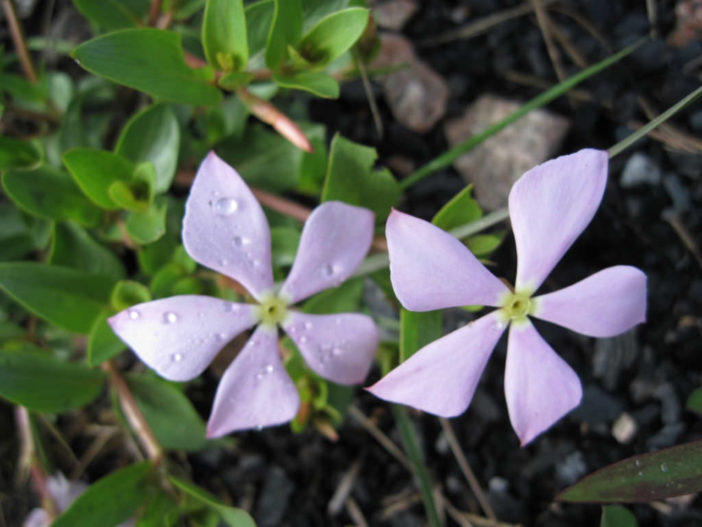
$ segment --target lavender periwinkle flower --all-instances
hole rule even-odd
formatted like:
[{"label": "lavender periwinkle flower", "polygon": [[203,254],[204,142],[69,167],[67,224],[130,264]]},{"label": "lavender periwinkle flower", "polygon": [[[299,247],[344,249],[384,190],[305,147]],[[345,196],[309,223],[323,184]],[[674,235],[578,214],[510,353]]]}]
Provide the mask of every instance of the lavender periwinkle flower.
[{"label": "lavender periwinkle flower", "polygon": [[592,337],[610,337],[626,331],[646,319],[646,276],[636,268],[628,266],[610,267],[561,290],[538,296],[533,296],[550,272],[592,219],[601,201],[606,184],[608,167],[608,152],[586,149],[544,163],[528,171],[512,187],[509,197],[509,210],[518,256],[516,283],[513,291],[486,269],[458,239],[425,221],[394,210],[386,225],[392,285],[401,304],[409,310],[422,311],[477,304],[499,308],[427,345],[367,390],[382,399],[407,405],[444,417],[456,416],[466,411],[493,348],[509,324],[509,332],[504,387],[510,422],[524,446],[580,403],[582,388],[577,373],[542,339],[528,317],[537,317]]},{"label": "lavender periwinkle flower", "polygon": [[297,389],[284,367],[278,351],[278,326],[285,330],[297,346],[310,368],[322,377],[341,384],[357,384],[365,379],[377,348],[379,332],[371,318],[360,314],[311,315],[290,309],[291,305],[325,289],[339,285],[349,277],[368,251],[372,240],[374,216],[371,211],[339,202],[327,202],[317,207],[305,222],[293,267],[279,291],[275,291],[272,271],[270,229],[261,207],[241,177],[214,153],[210,153],[199,168],[187,200],[182,232],[185,249],[194,260],[239,282],[259,304],[234,303],[222,299],[196,295],[176,296],[136,305],[111,317],[109,322],[116,334],[133,349],[140,359],[167,380],[186,381],[199,376],[226,343],[242,332],[258,324],[250,339],[225,372],[218,387],[207,427],[207,437],[218,437],[234,431],[280,424],[292,420],[297,413],[300,401]]}]

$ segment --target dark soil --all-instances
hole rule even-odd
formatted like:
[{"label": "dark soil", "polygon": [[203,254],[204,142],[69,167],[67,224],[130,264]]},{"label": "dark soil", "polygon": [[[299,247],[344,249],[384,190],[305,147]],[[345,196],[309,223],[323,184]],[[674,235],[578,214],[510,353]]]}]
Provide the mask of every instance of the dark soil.
[{"label": "dark soil", "polygon": [[[587,526],[599,524],[600,506],[557,503],[553,497],[588,473],[626,457],[701,438],[700,417],[685,409],[686,398],[702,383],[702,263],[683,240],[682,230],[701,248],[702,218],[701,153],[682,152],[673,144],[648,137],[612,160],[605,199],[593,222],[553,272],[545,288],[556,290],[607,266],[625,264],[641,267],[649,279],[648,323],[614,339],[589,339],[548,324],[539,324],[540,332],[579,374],[586,392],[581,406],[524,449],[520,447],[509,423],[503,394],[504,338],[487,367],[470,410],[451,422],[469,462],[501,521],[526,525]],[[351,494],[369,524],[404,527],[427,524],[412,475],[350,417],[333,443],[312,430],[296,435],[286,427],[239,434],[236,450],[214,449],[178,459],[191,469],[194,481],[236,504],[249,504],[260,526],[325,526],[354,524],[345,508],[335,518],[326,514],[329,502],[341,480],[356,462],[361,466]],[[585,147],[608,148],[630,133],[631,121],[648,122],[637,100],[644,95],[659,114],[700,85],[700,41],[681,48],[672,48],[663,38],[651,41],[629,58],[579,86],[592,95],[589,102],[572,103],[563,96],[548,107],[573,122],[561,150],[565,154]],[[446,119],[457,116],[480,95],[490,92],[526,102],[541,89],[507,81],[506,72],[515,70],[551,85],[558,82],[534,16],[523,16],[493,28],[485,35],[432,47],[417,47],[418,55],[448,81],[451,92]],[[376,93],[386,132],[381,140],[375,132],[360,81],[345,84],[339,101],[310,101],[311,120],[325,123],[329,131],[378,148],[381,163],[398,154],[418,167],[448,149],[441,122],[425,135],[417,134],[395,123],[378,89]],[[594,25],[603,40],[597,39],[572,18],[553,11],[552,17],[591,65],[649,33],[650,24],[643,0],[583,0],[563,3]],[[447,499],[460,510],[481,513],[434,416],[414,414],[431,477]],[[423,2],[402,32],[415,43],[521,2],[489,0]],[[400,209],[427,218],[466,184],[453,169],[444,169],[411,188]],[[702,504],[699,497],[631,507],[641,526],[690,526],[702,524]],[[359,389],[355,404],[397,443],[401,442],[388,406]],[[622,171],[633,154],[643,154],[661,173],[660,182],[621,186]],[[15,489],[2,502],[6,525],[13,525],[33,504],[28,488]],[[702,110],[698,104],[679,113],[670,123],[682,132],[698,137],[702,129]],[[515,245],[509,236],[493,258],[498,276],[513,277],[515,270]],[[0,440],[0,479],[9,484],[17,466],[17,444]],[[626,411],[638,426],[629,444],[621,444],[611,435],[613,422]],[[658,35],[668,36],[675,26],[674,1],[657,1]],[[191,395],[207,417],[210,389],[191,388]],[[0,430],[11,430],[14,422],[10,407],[0,403]],[[392,498],[404,498],[407,506],[388,514]],[[458,23],[453,20],[459,8],[467,9],[471,17]],[[569,74],[579,70],[564,54],[563,64]],[[457,324],[459,315],[446,317],[449,330]],[[91,479],[101,476],[99,465],[88,470]],[[375,369],[369,381],[379,378]]]}]

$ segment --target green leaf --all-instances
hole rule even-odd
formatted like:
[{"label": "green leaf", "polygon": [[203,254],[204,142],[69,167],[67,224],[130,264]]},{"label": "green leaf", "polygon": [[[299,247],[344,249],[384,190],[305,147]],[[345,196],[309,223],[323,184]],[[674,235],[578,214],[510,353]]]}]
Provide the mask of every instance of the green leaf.
[{"label": "green leaf", "polygon": [[86,359],[89,366],[93,367],[97,366],[103,362],[112,358],[120,353],[128,347],[116,335],[107,322],[109,315],[108,311],[97,319],[90,333],[88,342]]},{"label": "green leaf", "polygon": [[127,376],[127,381],[139,407],[159,442],[164,448],[176,450],[194,451],[202,449],[206,443],[205,434],[205,425],[186,396],[173,384],[149,375],[134,375]]},{"label": "green leaf", "polygon": [[686,408],[698,414],[702,414],[702,388],[696,388],[690,395],[687,400],[686,404]]},{"label": "green leaf", "polygon": [[240,71],[236,71],[232,72],[229,72],[218,79],[218,85],[224,89],[233,91],[241,87],[244,87],[251,83],[255,76],[252,73]]},{"label": "green leaf", "polygon": [[302,14],[300,0],[274,0],[274,11],[272,21],[268,35],[265,54],[266,64],[270,70],[277,70],[281,64],[287,57],[287,49],[289,45],[294,45],[299,41],[302,34]]},{"label": "green leaf", "polygon": [[120,524],[132,516],[143,503],[150,497],[151,493],[147,483],[147,479],[152,469],[150,462],[145,461],[111,473],[93,484],[70,505],[68,509],[55,520],[51,527],[81,527],[112,526]]},{"label": "green leaf", "polygon": [[151,294],[148,288],[142,284],[138,282],[130,280],[120,280],[114,287],[110,296],[110,304],[115,311],[121,311],[130,307],[136,304],[147,302],[151,300]]},{"label": "green leaf", "polygon": [[[250,60],[254,61],[255,57],[265,50],[266,44],[274,13],[274,0],[260,0],[246,6],[246,15],[248,42],[250,56]],[[249,68],[252,68],[252,63]]]},{"label": "green leaf", "polygon": [[626,508],[619,506],[610,505],[610,506],[602,506],[602,513],[600,527],[637,527],[637,522],[635,516]]},{"label": "green leaf", "polygon": [[625,503],[648,502],[686,494],[696,493],[702,490],[702,440],[700,440],[646,454],[634,456],[605,467],[586,477],[557,496],[558,500],[572,502],[620,502]]},{"label": "green leaf", "polygon": [[443,335],[443,312],[440,310],[424,312],[416,312],[407,310],[402,307],[400,315],[400,361],[404,362],[420,349],[431,342],[435,341]]},{"label": "green leaf", "polygon": [[207,61],[216,69],[227,71],[237,71],[244,70],[248,61],[249,54],[245,13],[242,0],[207,0],[202,27],[202,43]]},{"label": "green leaf", "polygon": [[479,257],[482,256],[486,256],[490,254],[503,242],[504,232],[497,234],[492,234],[476,235],[470,238],[466,241],[466,245],[473,254]]},{"label": "green leaf", "polygon": [[240,140],[225,140],[216,151],[226,161],[237,169],[248,184],[274,192],[278,192],[292,188],[296,185],[299,177],[299,165],[302,158],[302,151],[275,133],[269,132],[263,125],[255,124],[246,128],[245,136]]},{"label": "green leaf", "polygon": [[111,199],[122,208],[134,212],[146,212],[153,201],[154,197],[154,188],[156,176],[152,162],[146,162],[138,164],[130,181],[115,181],[108,188],[108,193]]},{"label": "green leaf", "polygon": [[116,280],[125,277],[125,271],[121,262],[112,252],[96,241],[81,227],[71,222],[54,223],[51,249],[49,259],[50,264],[81,269],[91,274],[107,276]]},{"label": "green leaf", "polygon": [[482,210],[475,199],[472,196],[472,189],[473,185],[468,185],[457,194],[438,211],[432,220],[432,223],[443,230],[449,230],[454,228],[478,220],[482,215]]},{"label": "green leaf", "polygon": [[0,136],[0,171],[4,171],[10,169],[29,169],[37,167],[41,161],[42,153],[39,145],[32,141],[25,141],[8,137]]},{"label": "green leaf", "polygon": [[368,208],[375,212],[377,221],[382,223],[388,215],[392,206],[396,204],[400,196],[400,189],[398,183],[386,169],[378,170],[373,169],[377,156],[376,149],[354,143],[337,134],[332,140],[325,182],[321,199],[323,201],[337,200]]},{"label": "green leaf", "polygon": [[165,228],[167,208],[167,200],[160,198],[155,200],[149,208],[144,212],[132,212],[127,219],[126,224],[126,229],[130,237],[139,244],[144,244],[151,243],[159,239],[165,232]]},{"label": "green leaf", "polygon": [[322,65],[329,64],[349,49],[362,35],[368,21],[369,13],[367,9],[355,7],[336,12],[322,19],[304,35],[296,47],[302,56],[311,63]]},{"label": "green leaf", "polygon": [[101,392],[105,377],[101,371],[92,370],[82,364],[66,362],[55,357],[48,352],[35,349],[20,349],[14,350],[0,349],[0,395],[12,402],[37,412],[58,413],[81,407],[93,401]]},{"label": "green leaf", "polygon": [[107,306],[110,293],[114,283],[110,278],[94,275],[75,269],[30,262],[0,263],[0,288],[31,312],[64,329],[78,333],[89,333],[98,316]]},{"label": "green leaf", "polygon": [[44,218],[58,220],[73,220],[85,226],[95,226],[100,222],[101,211],[88,201],[68,175],[52,167],[46,165],[32,171],[10,171],[3,174],[2,179],[2,186],[6,193],[19,207],[33,215]]},{"label": "green leaf", "polygon": [[339,11],[350,6],[350,0],[302,0],[303,27],[303,31],[306,32],[315,25],[322,19],[329,15]]},{"label": "green leaf", "polygon": [[116,153],[136,163],[148,161],[152,162],[156,172],[155,192],[160,193],[165,192],[170,186],[177,169],[180,140],[180,127],[177,119],[169,104],[158,104],[149,107],[133,116],[122,130],[115,148]]},{"label": "green leaf", "polygon": [[80,147],[67,151],[62,158],[63,162],[84,194],[97,205],[107,210],[118,210],[121,206],[113,200],[109,192],[110,186],[116,182],[131,180],[135,167],[133,163],[121,156],[108,151],[91,148]]},{"label": "green leaf", "polygon": [[137,26],[139,21],[121,0],[73,0],[73,3],[83,16],[96,24],[103,29],[108,31]]},{"label": "green leaf", "polygon": [[218,513],[220,517],[228,526],[235,527],[256,527],[256,524],[247,512],[241,509],[226,506],[215,497],[205,490],[188,481],[169,475],[169,479],[174,486],[180,489],[199,502]]},{"label": "green leaf", "polygon": [[96,38],[84,43],[73,51],[72,56],[78,60],[83,68],[90,72],[164,100],[199,105],[207,105],[216,104],[221,98],[221,93],[213,84],[214,74],[211,68],[193,69],[186,64],[181,43],[181,38],[178,33],[162,30],[145,28],[120,30]]},{"label": "green leaf", "polygon": [[281,227],[271,227],[271,242],[274,268],[292,265],[296,255],[301,233],[297,228],[280,226]]},{"label": "green leaf", "polygon": [[358,311],[363,293],[363,277],[349,279],[338,287],[327,289],[305,301],[302,308],[304,312],[312,314],[323,314],[342,313]]},{"label": "green leaf", "polygon": [[340,89],[338,83],[333,77],[321,72],[301,72],[289,77],[278,75],[273,76],[276,83],[281,87],[306,91],[318,96],[326,98],[338,98]]}]

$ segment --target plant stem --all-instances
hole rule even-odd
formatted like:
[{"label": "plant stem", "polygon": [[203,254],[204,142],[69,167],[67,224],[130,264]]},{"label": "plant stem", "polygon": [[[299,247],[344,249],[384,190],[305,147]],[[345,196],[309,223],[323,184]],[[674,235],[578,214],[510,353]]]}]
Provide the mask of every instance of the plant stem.
[{"label": "plant stem", "polygon": [[111,359],[102,364],[102,369],[108,373],[111,385],[115,390],[122,409],[135,434],[136,434],[148,456],[155,464],[159,464],[164,456],[164,452],[162,448],[138,406],[124,378],[115,366]]},{"label": "plant stem", "polygon": [[649,39],[644,38],[602,61],[567,79],[532,99],[500,121],[489,126],[484,130],[450,149],[446,152],[424,165],[400,182],[400,188],[406,189],[429,175],[452,164],[457,158],[471,150],[490,137],[496,134],[511,124],[523,117],[531,111],[546,104],[565,93],[583,81],[617,62],[634,51]]},{"label": "plant stem", "polygon": [[702,95],[702,85],[670,108],[634,132],[618,143],[611,147],[608,152],[611,159],[626,149],[641,138],[663,123],[682,109],[689,104],[693,102]]},{"label": "plant stem", "polygon": [[22,69],[29,82],[36,83],[38,79],[33,65],[32,60],[27,48],[21,24],[17,15],[13,0],[2,0],[3,9],[7,20],[13,43],[18,55]]},{"label": "plant stem", "polygon": [[424,463],[420,446],[417,441],[414,428],[405,408],[391,403],[391,408],[397,424],[405,450],[413,469],[413,472],[417,481],[429,523],[433,527],[442,527],[443,523],[440,518],[434,497],[434,494],[430,478],[426,467]]}]

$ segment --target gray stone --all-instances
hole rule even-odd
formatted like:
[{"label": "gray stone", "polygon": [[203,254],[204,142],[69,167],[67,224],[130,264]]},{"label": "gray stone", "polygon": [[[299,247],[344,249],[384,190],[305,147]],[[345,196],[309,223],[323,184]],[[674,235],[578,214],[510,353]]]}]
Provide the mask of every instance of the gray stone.
[{"label": "gray stone", "polygon": [[377,80],[382,84],[385,98],[395,118],[399,122],[411,130],[422,133],[429,131],[444,114],[449,93],[446,82],[433,70],[416,56],[411,42],[402,36],[391,34],[381,34],[381,48],[378,56],[370,66],[371,69],[399,68],[397,70],[385,75],[378,76]]},{"label": "gray stone", "polygon": [[418,7],[415,0],[374,0],[371,5],[374,20],[380,28],[396,31],[400,31],[407,21],[416,11]]},{"label": "gray stone", "polygon": [[258,526],[263,527],[275,527],[281,525],[283,519],[285,515],[289,499],[294,489],[294,484],[290,481],[282,468],[274,466],[267,473],[261,493],[256,506],[255,517]]},{"label": "gray stone", "polygon": [[620,182],[623,188],[630,188],[645,185],[658,185],[661,180],[661,170],[648,156],[640,152],[636,152],[628,160],[622,172]]},{"label": "gray stone", "polygon": [[557,464],[555,472],[558,480],[565,485],[569,485],[573,484],[586,474],[587,470],[587,466],[583,454],[579,451],[574,451]]},{"label": "gray stone", "polygon": [[[466,181],[475,185],[476,200],[487,210],[494,210],[507,205],[507,197],[512,185],[523,173],[553,156],[559,147],[570,125],[568,120],[545,110],[539,109],[531,112],[456,160],[454,166]],[[507,100],[490,94],[482,96],[469,107],[463,116],[448,122],[445,126],[445,134],[452,147],[481,132],[491,125],[498,122],[520,107],[521,103]]]},{"label": "gray stone", "polygon": [[612,425],[612,436],[621,444],[628,444],[634,437],[639,429],[636,421],[629,413],[623,412]]}]

